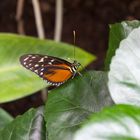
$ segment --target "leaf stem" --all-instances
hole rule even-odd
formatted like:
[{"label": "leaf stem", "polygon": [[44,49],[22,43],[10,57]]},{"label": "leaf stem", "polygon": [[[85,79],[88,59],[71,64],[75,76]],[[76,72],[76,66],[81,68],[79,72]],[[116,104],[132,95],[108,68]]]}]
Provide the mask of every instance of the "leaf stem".
[{"label": "leaf stem", "polygon": [[44,39],[45,38],[45,34],[42,20],[41,11],[40,13],[41,9],[40,11],[39,1],[37,0],[32,0],[32,1],[34,12],[36,24],[38,35],[38,36],[40,39]]},{"label": "leaf stem", "polygon": [[22,18],[23,11],[24,5],[24,0],[18,0],[17,3],[16,15],[17,25],[17,29],[18,33],[24,35],[25,34],[24,27],[24,22]]},{"label": "leaf stem", "polygon": [[61,40],[62,28],[63,14],[63,0],[56,0],[56,5],[55,20],[55,25],[54,40],[56,41],[60,41]]}]

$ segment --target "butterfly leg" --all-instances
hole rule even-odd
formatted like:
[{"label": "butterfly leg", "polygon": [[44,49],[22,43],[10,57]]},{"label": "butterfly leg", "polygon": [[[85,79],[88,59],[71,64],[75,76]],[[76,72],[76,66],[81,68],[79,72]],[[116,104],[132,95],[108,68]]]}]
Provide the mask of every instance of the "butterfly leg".
[{"label": "butterfly leg", "polygon": [[76,72],[82,77],[83,76],[80,72]]}]

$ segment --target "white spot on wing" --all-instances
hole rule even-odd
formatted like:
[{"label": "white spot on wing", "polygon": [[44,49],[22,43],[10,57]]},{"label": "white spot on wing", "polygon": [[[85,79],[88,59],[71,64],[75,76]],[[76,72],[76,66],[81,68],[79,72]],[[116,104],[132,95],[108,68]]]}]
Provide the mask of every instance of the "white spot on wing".
[{"label": "white spot on wing", "polygon": [[29,59],[29,57],[27,57],[23,60],[25,61]]},{"label": "white spot on wing", "polygon": [[43,72],[41,72],[40,75],[43,75]]},{"label": "white spot on wing", "polygon": [[51,62],[54,62],[54,59],[52,59]]},{"label": "white spot on wing", "polygon": [[33,71],[36,73],[38,73],[38,70]]},{"label": "white spot on wing", "polygon": [[50,65],[52,65],[52,63],[50,62],[47,63]]},{"label": "white spot on wing", "polygon": [[40,70],[43,71],[45,69],[43,68]]},{"label": "white spot on wing", "polygon": [[28,57],[29,58],[33,55],[27,55],[26,58]]},{"label": "white spot on wing", "polygon": [[38,67],[40,65],[36,64],[35,67]]},{"label": "white spot on wing", "polygon": [[39,62],[43,62],[44,60],[44,58],[41,58]]}]

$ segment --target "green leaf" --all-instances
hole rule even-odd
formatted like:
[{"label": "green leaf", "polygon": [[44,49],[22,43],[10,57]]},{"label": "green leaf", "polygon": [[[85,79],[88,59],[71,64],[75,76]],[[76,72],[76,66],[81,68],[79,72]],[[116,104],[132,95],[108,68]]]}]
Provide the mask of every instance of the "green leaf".
[{"label": "green leaf", "polygon": [[136,105],[140,106],[140,27],[136,29],[135,29],[129,34],[127,38],[123,40],[120,44],[120,46],[112,60],[110,67],[109,76],[109,84],[108,84],[111,95],[114,101],[119,104],[122,103]]},{"label": "green leaf", "polygon": [[136,20],[132,21],[123,21],[123,22],[110,25],[109,41],[109,47],[107,53],[107,55],[105,61],[105,70],[109,70],[109,66],[111,62],[112,57],[115,55],[115,52],[117,48],[118,48],[121,41],[122,40],[126,38],[132,30],[140,26],[140,22]]},{"label": "green leaf", "polygon": [[6,111],[1,108],[0,109],[0,131],[8,124],[13,120],[12,116],[6,112]]},{"label": "green leaf", "polygon": [[62,86],[49,93],[45,111],[46,111],[45,116],[47,132],[48,132],[48,140],[72,140],[73,133],[79,128],[79,126],[91,113],[100,111],[104,106],[108,106],[112,104],[112,101],[109,94],[107,87],[107,73],[98,71],[93,71],[91,72],[87,72],[82,75],[82,77],[78,76],[71,80],[69,82]]},{"label": "green leaf", "polygon": [[96,139],[105,140],[139,140],[140,138],[140,108],[134,106],[126,105],[118,105],[116,106],[104,109],[102,112],[95,114],[93,114],[89,120],[89,121],[86,122],[80,130],[78,130],[75,136],[74,140],[98,140]]},{"label": "green leaf", "polygon": [[[36,38],[21,36],[9,34],[0,34],[0,68],[1,66],[0,73],[0,103],[9,101],[24,97],[25,96],[32,94],[37,91],[38,91],[47,86],[47,83],[40,78],[35,74],[27,70],[20,65],[19,61],[19,57],[24,54],[31,53],[31,54],[36,53],[50,55],[66,59],[69,58],[73,58],[73,52],[74,46],[63,43],[57,43],[53,41],[49,40],[40,40]],[[77,61],[78,61],[84,66],[88,65],[88,64],[96,58],[92,55],[86,52],[79,48],[75,48],[76,57]]]},{"label": "green leaf", "polygon": [[21,116],[19,116],[15,119],[3,129],[0,133],[0,140],[46,140],[46,132],[45,125],[43,117],[43,108],[38,108],[40,109],[31,109],[23,115]]}]

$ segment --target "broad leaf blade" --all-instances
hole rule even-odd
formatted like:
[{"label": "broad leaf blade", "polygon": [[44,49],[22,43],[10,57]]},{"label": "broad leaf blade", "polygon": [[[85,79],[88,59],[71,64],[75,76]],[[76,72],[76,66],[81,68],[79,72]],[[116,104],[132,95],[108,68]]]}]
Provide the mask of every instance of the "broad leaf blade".
[{"label": "broad leaf blade", "polygon": [[[41,79],[35,74],[27,70],[20,65],[19,61],[19,57],[24,54],[31,53],[36,53],[50,55],[66,59],[68,58],[72,58],[73,60],[73,47],[74,46],[63,43],[57,43],[53,41],[49,40],[40,40],[36,38],[21,36],[9,34],[0,34],[0,68],[1,66],[0,73],[0,103],[9,101],[13,100],[32,94],[37,91],[47,86],[47,83]],[[89,63],[95,59],[95,57],[79,48],[75,48],[76,54],[76,59],[84,66],[88,65]]]},{"label": "broad leaf blade", "polygon": [[105,69],[108,70],[109,70],[109,68],[111,61],[112,58],[115,54],[116,49],[118,48],[121,41],[127,37],[132,30],[140,26],[140,22],[136,20],[132,21],[123,21],[123,22],[110,25],[109,41],[109,47],[107,53],[107,55],[105,61]]},{"label": "broad leaf blade", "polygon": [[124,105],[118,105],[116,106],[104,109],[102,112],[95,114],[93,114],[89,120],[84,125],[76,134],[74,140],[86,140],[84,139],[91,140],[98,140],[96,139],[105,140],[136,140],[140,139],[140,108],[134,106]]},{"label": "broad leaf blade", "polygon": [[48,140],[71,140],[73,136],[73,134],[79,127],[79,126],[91,113],[100,111],[104,106],[108,106],[112,104],[112,101],[109,95],[107,87],[107,74],[103,72],[98,72],[94,71],[92,72],[84,73],[81,78],[80,76],[75,77],[73,81],[72,80],[68,83],[53,91],[49,93],[48,100],[46,104],[45,114],[45,118],[47,123],[46,126],[48,134]]},{"label": "broad leaf blade", "polygon": [[132,31],[127,38],[123,40],[120,44],[120,46],[112,60],[110,68],[109,77],[109,84],[108,84],[111,95],[115,103],[123,103],[128,104],[139,105],[140,107],[140,28],[137,28]]},{"label": "broad leaf blade", "polygon": [[0,130],[1,130],[8,124],[13,120],[12,116],[5,111],[1,108],[0,109]]},{"label": "broad leaf blade", "polygon": [[5,127],[0,133],[0,140],[32,140],[45,140],[47,139],[46,134],[45,123],[43,117],[43,108],[38,108],[40,109],[31,109],[23,115],[18,117]]}]

